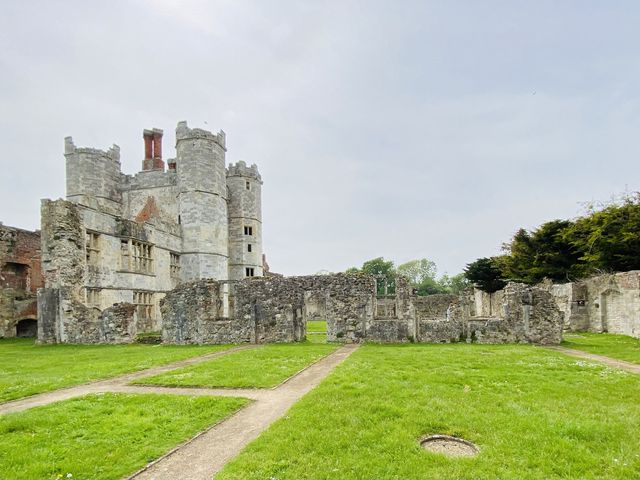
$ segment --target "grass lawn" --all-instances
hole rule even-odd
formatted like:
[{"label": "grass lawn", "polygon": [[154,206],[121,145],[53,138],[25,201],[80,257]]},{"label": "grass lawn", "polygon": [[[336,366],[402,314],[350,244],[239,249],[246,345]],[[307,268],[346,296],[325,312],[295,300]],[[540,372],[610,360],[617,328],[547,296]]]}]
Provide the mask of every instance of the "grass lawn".
[{"label": "grass lawn", "polygon": [[[574,359],[555,352],[528,346],[489,346],[456,344],[444,345],[363,346],[246,449],[219,474],[216,479],[425,479],[621,479],[640,478],[640,376]],[[417,443],[422,436],[437,433],[459,436],[476,443],[482,451],[476,458],[453,459],[422,450]]]},{"label": "grass lawn", "polygon": [[640,339],[623,335],[590,333],[565,333],[563,336],[564,340],[562,346],[626,361],[640,364]]},{"label": "grass lawn", "polygon": [[65,480],[70,473],[73,479],[118,479],[135,471],[195,434],[229,415],[247,403],[246,399],[215,397],[192,397],[176,395],[159,395],[97,394],[56,403],[22,412],[0,416],[0,479],[57,479],[60,474]]},{"label": "grass lawn", "polygon": [[308,342],[313,343],[327,343],[327,326],[326,321],[322,320],[316,320],[314,321],[307,321],[307,334],[306,338]]},{"label": "grass lawn", "polygon": [[308,342],[286,344],[268,344],[256,349],[242,351],[196,365],[179,369],[159,375],[140,379],[132,383],[151,385],[202,387],[270,388],[277,385],[303,368],[335,350],[339,345],[315,344]]},{"label": "grass lawn", "polygon": [[307,321],[307,333],[319,333],[326,334],[327,330],[327,325],[326,321],[322,320],[315,320],[313,321]]},{"label": "grass lawn", "polygon": [[110,377],[159,365],[165,364],[229,347],[225,346],[175,346],[153,345],[35,345],[32,339],[2,339],[0,343],[0,402],[11,400],[39,393]]}]

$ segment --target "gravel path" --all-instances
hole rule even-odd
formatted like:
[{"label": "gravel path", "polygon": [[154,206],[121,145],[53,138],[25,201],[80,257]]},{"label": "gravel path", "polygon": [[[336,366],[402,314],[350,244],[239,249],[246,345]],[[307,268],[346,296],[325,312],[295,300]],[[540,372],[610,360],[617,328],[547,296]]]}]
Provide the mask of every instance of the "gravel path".
[{"label": "gravel path", "polygon": [[592,360],[603,363],[614,368],[619,368],[632,373],[640,374],[640,365],[620,360],[605,356],[590,353],[578,350],[557,346],[547,347],[548,349],[555,350],[574,357],[582,358]]},{"label": "gravel path", "polygon": [[267,390],[245,389],[166,389],[162,387],[119,387],[131,391],[154,391],[194,394],[209,394],[235,396],[251,398],[254,402],[227,419],[207,430],[130,477],[136,480],[148,479],[157,480],[171,479],[192,480],[210,480],[225,464],[239,453],[248,443],[256,438],[275,421],[281,417],[304,395],[320,383],[336,366],[342,362],[356,349],[358,345],[345,345],[338,350],[310,366],[276,388]]},{"label": "gravel path", "polygon": [[86,384],[52,391],[0,404],[0,414],[22,411],[34,407],[48,404],[93,393],[117,391],[133,380],[148,376],[155,375],[179,368],[196,364],[234,352],[261,347],[258,345],[245,345],[211,353],[152,368]]}]

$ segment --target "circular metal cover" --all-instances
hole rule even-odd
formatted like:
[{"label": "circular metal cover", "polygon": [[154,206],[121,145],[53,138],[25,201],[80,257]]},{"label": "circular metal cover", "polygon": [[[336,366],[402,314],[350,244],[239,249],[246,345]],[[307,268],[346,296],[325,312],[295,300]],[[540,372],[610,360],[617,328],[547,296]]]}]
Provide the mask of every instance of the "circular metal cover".
[{"label": "circular metal cover", "polygon": [[463,439],[446,435],[431,435],[420,440],[420,444],[424,449],[432,452],[454,457],[473,457],[479,453],[479,449],[475,444]]}]

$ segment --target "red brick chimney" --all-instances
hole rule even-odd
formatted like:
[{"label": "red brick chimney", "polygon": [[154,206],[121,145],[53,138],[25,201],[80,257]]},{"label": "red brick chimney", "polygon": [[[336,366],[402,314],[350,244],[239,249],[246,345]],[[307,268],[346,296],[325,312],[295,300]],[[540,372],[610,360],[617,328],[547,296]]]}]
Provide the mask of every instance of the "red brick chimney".
[{"label": "red brick chimney", "polygon": [[162,142],[163,130],[155,128],[151,130],[143,130],[143,137],[145,144],[145,156],[142,168],[143,171],[156,170],[160,170],[164,171],[164,162],[162,159]]}]

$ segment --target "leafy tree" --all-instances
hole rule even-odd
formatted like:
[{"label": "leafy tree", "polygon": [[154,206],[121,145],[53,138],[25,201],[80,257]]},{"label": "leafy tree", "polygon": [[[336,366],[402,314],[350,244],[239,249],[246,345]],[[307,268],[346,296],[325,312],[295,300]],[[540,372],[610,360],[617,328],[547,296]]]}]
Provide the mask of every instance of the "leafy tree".
[{"label": "leafy tree", "polygon": [[602,271],[624,271],[640,269],[640,193],[624,196],[620,202],[608,205],[598,211],[592,211],[587,215],[576,220],[570,229],[566,231],[564,237],[579,254],[579,261],[574,270],[579,276],[586,276]]},{"label": "leafy tree", "polygon": [[393,294],[395,291],[395,279],[396,271],[393,261],[385,261],[383,257],[378,257],[371,260],[365,261],[361,269],[354,267],[347,269],[345,273],[351,274],[358,273],[364,273],[376,276],[377,278],[384,277],[386,281],[386,289],[385,286],[385,282],[379,282],[377,286],[378,290],[377,293],[382,294],[386,293]]},{"label": "leafy tree", "polygon": [[495,257],[492,258],[481,258],[467,265],[464,271],[464,275],[466,279],[480,289],[488,293],[492,293],[503,288],[506,284],[502,277],[502,272],[498,262]]},{"label": "leafy tree", "polygon": [[510,254],[505,256],[500,263],[501,268],[505,277],[510,279],[527,283],[537,283],[547,278],[557,281],[566,281],[571,273],[573,266],[577,263],[580,256],[577,250],[566,238],[566,234],[573,224],[570,220],[555,220],[546,223],[530,233],[523,229],[518,231],[510,243],[503,247]]},{"label": "leafy tree", "polygon": [[471,284],[465,277],[463,272],[453,276],[449,276],[445,273],[438,281],[440,287],[444,293],[448,293],[457,295],[461,293],[470,287],[471,287]]},{"label": "leafy tree", "polygon": [[395,275],[395,267],[393,261],[385,261],[383,257],[379,257],[374,259],[364,262],[361,270],[364,274],[365,273],[378,276],[379,275],[383,275],[389,277]]},{"label": "leafy tree", "polygon": [[426,259],[412,260],[398,266],[397,272],[405,277],[414,285],[418,285],[427,279],[435,279],[437,268],[435,263],[425,258]]},{"label": "leafy tree", "polygon": [[[451,277],[445,274],[440,279],[436,279],[437,267],[433,261],[426,259],[420,259],[412,260],[402,264],[395,268],[393,261],[388,261],[381,257],[364,262],[361,269],[354,267],[347,269],[345,273],[365,273],[380,277],[386,277],[387,292],[392,294],[395,290],[395,278],[396,274],[404,276],[409,282],[412,287],[416,289],[418,295],[427,295],[441,293],[459,293],[470,285],[462,273]],[[378,284],[379,294],[385,293],[384,284]]]}]

